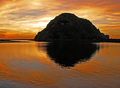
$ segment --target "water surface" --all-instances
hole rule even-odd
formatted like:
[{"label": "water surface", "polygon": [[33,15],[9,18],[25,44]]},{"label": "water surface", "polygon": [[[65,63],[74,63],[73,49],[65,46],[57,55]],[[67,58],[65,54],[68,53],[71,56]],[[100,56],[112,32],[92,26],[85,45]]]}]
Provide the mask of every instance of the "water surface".
[{"label": "water surface", "polygon": [[120,44],[118,43],[98,43],[94,44],[84,43],[83,44],[79,43],[65,42],[59,42],[53,43],[41,42],[26,41],[22,42],[1,43],[0,44],[0,88],[120,88],[120,83],[119,85],[120,79]]}]

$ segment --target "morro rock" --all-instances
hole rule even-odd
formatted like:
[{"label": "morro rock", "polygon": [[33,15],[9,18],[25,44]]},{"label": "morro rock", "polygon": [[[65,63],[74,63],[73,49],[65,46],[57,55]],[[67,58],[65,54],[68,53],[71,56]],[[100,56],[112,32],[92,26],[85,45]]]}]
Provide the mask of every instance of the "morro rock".
[{"label": "morro rock", "polygon": [[36,35],[34,39],[34,40],[39,41],[52,41],[56,40],[61,41],[72,40],[76,41],[83,40],[104,40],[109,39],[109,35],[106,35],[100,32],[100,30],[95,27],[89,20],[82,18],[80,18],[73,14],[69,13],[64,13],[60,14],[60,15],[56,17],[48,23],[47,27]]}]

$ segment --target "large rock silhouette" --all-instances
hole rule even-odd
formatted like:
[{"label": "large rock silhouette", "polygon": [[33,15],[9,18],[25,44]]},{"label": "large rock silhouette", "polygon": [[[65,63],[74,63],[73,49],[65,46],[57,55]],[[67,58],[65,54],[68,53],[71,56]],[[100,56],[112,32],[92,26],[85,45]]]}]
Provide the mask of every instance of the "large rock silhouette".
[{"label": "large rock silhouette", "polygon": [[48,23],[47,27],[36,35],[34,39],[34,40],[39,41],[52,41],[56,40],[61,41],[72,40],[76,41],[83,40],[104,40],[109,39],[109,35],[106,35],[100,32],[99,29],[96,28],[89,20],[81,18],[78,17],[73,14],[69,13],[64,13],[60,14],[60,15],[56,17]]}]

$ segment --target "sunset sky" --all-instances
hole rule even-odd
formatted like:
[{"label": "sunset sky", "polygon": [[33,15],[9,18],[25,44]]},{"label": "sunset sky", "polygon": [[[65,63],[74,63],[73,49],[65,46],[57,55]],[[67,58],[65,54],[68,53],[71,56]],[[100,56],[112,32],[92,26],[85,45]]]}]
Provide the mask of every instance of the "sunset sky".
[{"label": "sunset sky", "polygon": [[105,33],[106,34],[110,35],[110,38],[120,38],[120,0],[0,0],[0,39],[27,39],[34,38],[35,35],[40,31],[44,29],[49,22],[51,20],[56,16],[62,13],[66,12],[76,14],[78,17],[85,18],[91,21],[96,27],[100,29],[100,31]]}]

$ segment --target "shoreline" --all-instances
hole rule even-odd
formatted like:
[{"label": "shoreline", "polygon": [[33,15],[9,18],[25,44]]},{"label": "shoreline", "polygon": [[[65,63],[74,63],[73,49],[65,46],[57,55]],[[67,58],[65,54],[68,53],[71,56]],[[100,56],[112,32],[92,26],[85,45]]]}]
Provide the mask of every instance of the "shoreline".
[{"label": "shoreline", "polygon": [[[107,42],[116,43],[120,43],[120,39],[109,39],[107,40],[86,40],[72,41],[73,42],[85,42],[83,43],[94,42],[98,43],[101,42]],[[27,40],[34,41],[36,40],[32,39],[0,39],[0,43],[8,43],[19,42],[24,42],[19,40]],[[49,40],[48,41],[35,41],[37,42],[71,42],[71,40],[64,41],[62,40],[57,40],[53,41]],[[16,41],[15,42],[15,40],[16,40]]]}]

